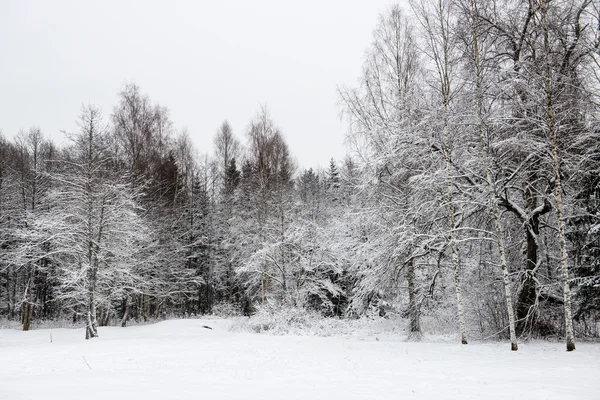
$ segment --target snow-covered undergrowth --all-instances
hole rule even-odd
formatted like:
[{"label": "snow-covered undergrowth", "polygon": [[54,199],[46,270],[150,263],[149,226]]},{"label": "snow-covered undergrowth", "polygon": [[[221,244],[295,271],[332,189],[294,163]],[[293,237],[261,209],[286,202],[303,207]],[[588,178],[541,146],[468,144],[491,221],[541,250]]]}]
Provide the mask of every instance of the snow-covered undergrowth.
[{"label": "snow-covered undergrowth", "polygon": [[[73,329],[81,328],[86,323],[81,320],[74,322],[70,319],[60,319],[35,319],[31,321],[30,330],[49,329],[58,329],[62,328]],[[17,319],[11,320],[5,318],[0,320],[0,329],[10,329],[21,330],[23,326],[21,321]],[[127,326],[137,326],[154,324],[165,320],[165,318],[150,318],[144,322],[143,318],[139,320],[131,319],[127,321]],[[109,326],[121,326],[121,320],[114,318],[109,321]],[[175,316],[167,316],[166,319],[180,319]]]},{"label": "snow-covered undergrowth", "polygon": [[18,400],[23,399],[172,399],[192,398],[221,399],[441,399],[598,399],[597,377],[600,373],[600,345],[579,343],[576,352],[567,353],[562,343],[535,342],[522,344],[519,352],[510,352],[507,343],[477,343],[464,346],[455,343],[405,342],[400,338],[381,340],[336,336],[326,337],[287,335],[264,335],[232,330],[232,321],[224,319],[189,319],[166,321],[151,325],[124,328],[104,327],[99,329],[100,337],[86,342],[83,329],[43,329],[26,332],[10,329],[0,330],[0,399]]},{"label": "snow-covered undergrowth", "polygon": [[[251,317],[232,317],[233,324],[230,329],[234,332],[246,332],[276,335],[323,336],[347,336],[360,339],[367,339],[371,338],[380,339],[388,337],[398,340],[406,337],[406,329],[408,320],[396,314],[389,314],[385,319],[378,316],[365,316],[355,319],[324,318],[320,313],[300,308],[282,309],[264,307],[260,309]],[[455,326],[456,322],[436,316],[424,316],[421,320],[425,341],[451,341],[458,337]]]},{"label": "snow-covered undergrowth", "polygon": [[264,333],[276,335],[323,336],[358,336],[363,337],[367,336],[391,334],[402,334],[406,322],[399,318],[370,318],[366,317],[358,319],[324,318],[317,312],[294,308],[282,310],[263,308],[251,317],[242,317],[234,318],[231,328],[232,332],[243,332]]}]

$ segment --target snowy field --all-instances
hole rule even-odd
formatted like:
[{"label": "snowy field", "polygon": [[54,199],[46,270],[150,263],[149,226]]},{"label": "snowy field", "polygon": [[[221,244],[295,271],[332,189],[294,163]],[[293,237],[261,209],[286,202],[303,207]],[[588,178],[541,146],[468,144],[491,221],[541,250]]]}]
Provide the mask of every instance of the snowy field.
[{"label": "snowy field", "polygon": [[[375,399],[379,400],[396,399],[600,399],[600,344],[577,343],[577,351],[567,354],[563,344],[539,342],[522,344],[519,352],[510,352],[506,343],[476,343],[465,346],[453,343],[408,343],[388,337],[380,340],[374,338],[283,336],[230,332],[228,320],[173,320],[152,325],[123,328],[107,327],[99,329],[100,338],[85,342],[83,329],[36,330],[27,332],[6,329],[0,330],[0,400],[31,399],[213,399]],[[212,330],[204,329],[203,325],[212,326]]]}]

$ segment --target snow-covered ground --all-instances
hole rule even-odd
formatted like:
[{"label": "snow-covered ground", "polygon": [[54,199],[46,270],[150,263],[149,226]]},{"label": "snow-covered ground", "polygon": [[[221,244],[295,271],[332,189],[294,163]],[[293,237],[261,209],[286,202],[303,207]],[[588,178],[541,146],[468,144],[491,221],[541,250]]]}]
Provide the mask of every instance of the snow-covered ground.
[{"label": "snow-covered ground", "polygon": [[6,329],[0,330],[0,399],[61,399],[304,399],[454,399],[600,399],[600,344],[578,343],[576,352],[566,353],[563,344],[537,342],[521,345],[519,352],[510,352],[506,343],[476,343],[465,346],[453,343],[409,343],[399,340],[366,338],[287,336],[230,332],[228,320],[173,320],[152,325],[123,328],[109,327],[99,329],[100,338],[84,341],[84,329],[59,329],[24,332]]}]

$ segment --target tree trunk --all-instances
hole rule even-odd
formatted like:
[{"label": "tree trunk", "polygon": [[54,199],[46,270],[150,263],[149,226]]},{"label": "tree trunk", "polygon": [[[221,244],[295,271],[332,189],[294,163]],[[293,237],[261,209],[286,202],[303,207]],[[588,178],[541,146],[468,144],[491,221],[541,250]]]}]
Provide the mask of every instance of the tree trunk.
[{"label": "tree trunk", "polygon": [[27,331],[30,329],[31,311],[31,289],[32,279],[31,272],[29,269],[28,275],[28,279],[25,291],[23,310],[23,331]]},{"label": "tree trunk", "polygon": [[449,129],[448,113],[449,93],[444,97],[444,106],[443,149],[445,165],[447,192],[446,206],[449,232],[448,236],[448,240],[451,251],[451,256],[454,275],[455,293],[457,301],[457,306],[459,329],[462,344],[467,344],[466,324],[465,319],[460,276],[461,271],[459,255],[459,251],[456,242],[456,221],[455,214],[456,212],[453,193],[453,184],[451,160],[451,153],[448,128]]},{"label": "tree trunk", "polygon": [[[551,211],[552,207],[551,203],[544,197],[542,206],[538,206],[538,198],[533,188],[529,187],[525,190],[527,210],[532,210],[527,213],[512,204],[507,195],[499,200],[499,204],[519,218],[523,225],[526,238],[526,257],[524,271],[521,280],[521,287],[517,299],[517,316],[518,320],[516,326],[517,332],[521,335],[527,332],[531,333],[536,327],[537,307],[537,287],[535,276],[538,264],[538,252],[539,246],[538,242],[539,226],[539,221],[541,216]],[[530,177],[529,181],[532,182],[537,178],[534,172]]]},{"label": "tree trunk", "polygon": [[454,268],[454,278],[455,290],[457,301],[459,329],[461,336],[461,343],[465,345],[468,344],[467,339],[465,318],[463,302],[462,297],[462,293],[460,275],[460,267],[457,247],[453,239],[451,239],[452,255],[452,261]]},{"label": "tree trunk", "polygon": [[126,327],[127,323],[128,318],[129,320],[130,308],[130,304],[128,296],[126,296],[123,301],[124,311],[123,316],[121,321],[121,325],[122,327]]},{"label": "tree trunk", "polygon": [[98,337],[97,326],[96,308],[92,296],[91,301],[92,302],[88,305],[88,309],[86,315],[86,339]]},{"label": "tree trunk", "polygon": [[31,305],[30,300],[28,295],[25,299],[24,309],[23,316],[23,331],[27,331],[30,329],[31,309]]},{"label": "tree trunk", "polygon": [[448,240],[451,251],[451,255],[454,277],[455,292],[457,303],[457,307],[459,330],[461,337],[461,343],[465,345],[468,343],[467,338],[461,283],[461,269],[458,248],[456,244],[456,230],[455,206],[453,196],[453,180],[451,176],[451,158],[448,134],[447,107],[447,103],[445,103],[444,112],[445,116],[444,129],[444,151],[447,192],[447,202],[446,206],[449,230]]},{"label": "tree trunk", "polygon": [[509,274],[506,255],[506,251],[503,232],[501,227],[500,218],[497,201],[493,198],[494,203],[493,207],[496,236],[500,256],[503,284],[505,291],[505,299],[509,321],[509,331],[512,351],[517,351],[518,347],[516,335],[516,330],[515,317],[513,308]]},{"label": "tree trunk", "polygon": [[552,150],[553,168],[555,184],[554,187],[557,211],[558,231],[561,254],[560,266],[562,274],[564,315],[565,316],[566,344],[567,351],[571,351],[575,350],[574,334],[572,323],[571,296],[570,292],[568,266],[568,258],[565,229],[563,217],[562,187],[560,173],[560,166],[556,136],[556,131],[553,108],[553,92],[551,84],[552,78],[550,64],[550,55],[549,32],[547,17],[547,7],[546,0],[540,0],[540,4],[542,13],[542,25],[544,33],[544,42],[546,61],[546,76],[545,83],[546,105],[546,116],[549,133],[550,145]]},{"label": "tree trunk", "polygon": [[105,308],[101,308],[99,313],[98,322],[99,327],[101,327],[105,326],[104,324],[105,312]]},{"label": "tree trunk", "polygon": [[98,323],[100,327],[104,327],[109,325],[110,315],[110,310],[106,308],[102,308],[99,314]]},{"label": "tree trunk", "polygon": [[[452,148],[450,138],[450,127],[449,113],[452,91],[451,69],[453,44],[450,39],[450,25],[449,25],[452,2],[445,2],[439,1],[433,5],[435,12],[433,17],[439,25],[435,28],[428,21],[424,26],[433,52],[436,56],[435,65],[437,70],[441,92],[443,126],[441,130],[441,144],[444,161],[445,173],[446,194],[447,198],[445,198],[448,223],[448,242],[451,252],[451,256],[454,278],[459,330],[462,344],[467,344],[466,325],[461,286],[461,271],[459,251],[456,241],[456,205],[454,201],[454,179],[452,171]],[[418,11],[424,20],[428,20],[426,8],[422,7]]]},{"label": "tree trunk", "polygon": [[489,201],[491,201],[495,233],[499,252],[507,310],[509,321],[509,327],[511,346],[511,351],[518,351],[518,346],[516,337],[515,318],[513,307],[512,299],[504,238],[500,217],[499,207],[491,171],[491,164],[489,157],[488,138],[486,138],[483,113],[483,78],[481,69],[479,49],[478,14],[476,0],[471,0],[471,15],[473,30],[473,57],[475,68],[476,87],[477,121],[481,149],[486,175],[486,183],[488,190]]},{"label": "tree trunk", "polygon": [[12,288],[11,292],[12,294],[11,299],[12,297],[12,301],[10,304],[10,314],[11,320],[15,320],[16,306],[16,293],[18,280],[18,276],[16,270],[13,270]]},{"label": "tree trunk", "polygon": [[537,286],[534,277],[536,268],[538,261],[538,245],[536,236],[539,231],[539,223],[537,218],[530,218],[529,222],[529,228],[525,226],[526,240],[526,254],[525,269],[521,284],[521,289],[518,296],[517,306],[518,330],[521,334],[532,330],[535,325],[536,315]]},{"label": "tree trunk", "polygon": [[420,323],[420,312],[416,297],[414,259],[411,254],[407,266],[407,271],[406,275],[408,284],[409,304],[409,325],[408,340],[421,340],[422,334]]},{"label": "tree trunk", "polygon": [[142,302],[142,316],[145,323],[148,319],[148,315],[149,301],[148,295],[143,294],[142,296],[141,294]]},{"label": "tree trunk", "polygon": [[88,295],[88,300],[86,316],[86,339],[98,337],[97,326],[98,325],[97,320],[95,301],[94,290],[95,286],[95,282],[93,282]]},{"label": "tree trunk", "polygon": [[7,299],[6,306],[6,313],[8,318],[10,319],[11,306],[10,285],[11,282],[9,270],[7,267],[6,276],[6,285],[5,283],[6,295]]}]

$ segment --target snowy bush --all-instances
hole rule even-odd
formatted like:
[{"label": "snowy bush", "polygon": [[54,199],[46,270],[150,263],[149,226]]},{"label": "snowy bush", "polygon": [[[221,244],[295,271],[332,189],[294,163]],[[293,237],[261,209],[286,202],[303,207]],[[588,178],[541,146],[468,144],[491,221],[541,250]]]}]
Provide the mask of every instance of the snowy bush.
[{"label": "snowy bush", "polygon": [[380,335],[390,334],[400,338],[404,337],[406,321],[399,317],[386,318],[376,317],[365,317],[354,319],[324,318],[319,312],[299,308],[285,309],[268,306],[259,308],[253,317],[237,318],[231,327],[231,331],[262,333],[277,335],[322,336],[335,336],[339,335],[365,338]]}]

